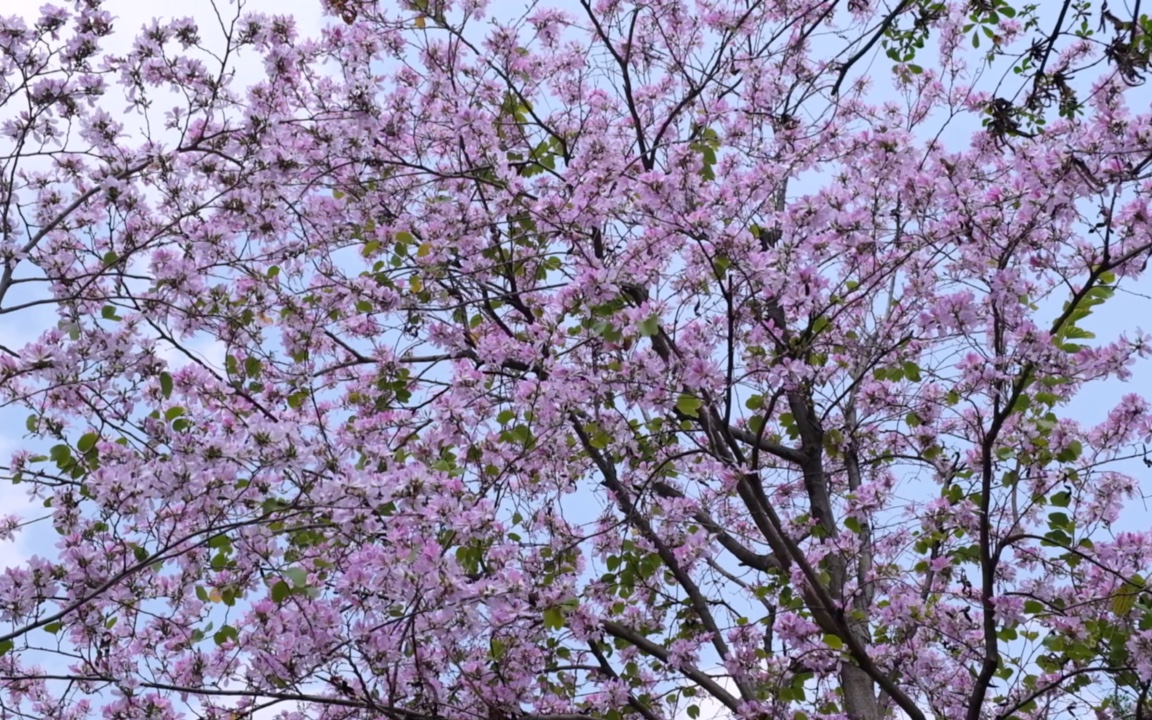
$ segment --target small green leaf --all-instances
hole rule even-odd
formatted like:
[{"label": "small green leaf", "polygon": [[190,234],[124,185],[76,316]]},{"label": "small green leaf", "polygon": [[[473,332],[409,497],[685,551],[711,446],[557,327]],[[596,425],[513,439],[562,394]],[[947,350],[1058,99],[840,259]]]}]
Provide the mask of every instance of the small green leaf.
[{"label": "small green leaf", "polygon": [[638,327],[640,335],[644,337],[652,337],[658,334],[659,330],[659,316],[653,313],[644,320],[640,322]]},{"label": "small green leaf", "polygon": [[834,650],[841,650],[844,646],[843,640],[837,635],[829,633],[823,636],[825,644]]},{"label": "small green leaf", "polygon": [[703,404],[702,400],[693,396],[686,394],[681,394],[676,402],[676,409],[681,413],[690,417],[698,417],[698,412]]},{"label": "small green leaf", "polygon": [[292,567],[285,570],[284,575],[289,578],[296,587],[306,587],[308,574],[304,568],[298,567]]},{"label": "small green leaf", "polygon": [[171,375],[167,372],[162,372],[159,377],[159,382],[162,396],[166,399],[170,397],[173,390],[173,380]]},{"label": "small green leaf", "polygon": [[245,372],[249,378],[255,378],[259,376],[262,365],[261,361],[257,358],[249,356],[244,362]]},{"label": "small green leaf", "polygon": [[43,628],[46,632],[53,634],[57,634],[62,628],[62,623],[58,622],[53,622],[45,625]]},{"label": "small green leaf", "polygon": [[95,447],[96,443],[99,439],[99,435],[94,432],[90,432],[83,435],[77,442],[77,449],[82,453],[86,453]]},{"label": "small green leaf", "polygon": [[551,630],[558,630],[562,628],[564,624],[564,618],[562,610],[558,606],[544,609],[543,618],[545,628]]},{"label": "small green leaf", "polygon": [[218,631],[214,634],[214,640],[218,646],[224,644],[230,640],[234,640],[237,639],[239,634],[237,629],[229,625],[225,625]]},{"label": "small green leaf", "polygon": [[1071,440],[1064,449],[1059,452],[1056,456],[1056,460],[1060,462],[1072,462],[1078,459],[1082,453],[1083,447],[1079,441],[1075,440]]},{"label": "small green leaf", "polygon": [[1116,594],[1112,599],[1111,608],[1114,615],[1121,616],[1125,616],[1134,608],[1137,595],[1134,593],[1129,593],[1124,592]]},{"label": "small green leaf", "polygon": [[49,453],[50,457],[62,471],[69,468],[73,465],[73,461],[71,457],[71,450],[67,445],[59,444],[50,448]]},{"label": "small green leaf", "polygon": [[490,641],[490,652],[493,659],[500,660],[504,656],[506,649],[505,645],[499,638],[492,638]]},{"label": "small green leaf", "polygon": [[279,604],[285,601],[292,593],[292,589],[285,581],[279,581],[272,586],[270,595],[272,600],[276,603]]},{"label": "small green leaf", "polygon": [[722,279],[726,276],[728,270],[731,266],[731,260],[727,257],[723,255],[718,255],[714,261],[714,268],[718,276]]},{"label": "small green leaf", "polygon": [[307,390],[303,390],[290,394],[287,398],[287,403],[290,408],[296,410],[302,407],[305,401],[309,398],[309,394]]},{"label": "small green leaf", "polygon": [[921,380],[921,369],[917,363],[911,361],[907,361],[902,364],[904,375],[909,381],[918,382]]}]

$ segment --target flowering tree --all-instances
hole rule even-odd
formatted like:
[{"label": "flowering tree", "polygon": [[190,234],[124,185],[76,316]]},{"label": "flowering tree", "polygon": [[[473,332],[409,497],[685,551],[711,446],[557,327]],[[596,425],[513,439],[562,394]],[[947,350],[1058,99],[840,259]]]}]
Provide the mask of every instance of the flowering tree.
[{"label": "flowering tree", "polygon": [[[29,451],[16,453],[7,474],[50,509],[57,547],[0,575],[0,703],[12,717],[237,718],[267,707],[287,718],[555,720],[700,717],[703,705],[737,718],[1044,718],[1152,716],[1152,597],[1146,589],[1152,534],[1115,530],[1139,483],[1116,467],[1152,433],[1149,403],[1130,393],[1097,425],[1068,417],[1067,404],[1106,378],[1125,379],[1149,343],[1141,333],[1093,339],[1090,313],[1138,281],[1151,250],[1152,114],[1134,98],[1152,46],[1146,17],[1066,1],[1053,17],[1000,0],[960,2],[590,0],[484,24],[480,2],[329,0],[334,21],[316,41],[299,37],[290,18],[222,15],[223,52],[189,20],[153,24],[120,56],[101,51],[114,19],[99,0],[80,0],[74,9],[0,20],[4,148],[0,195],[0,312],[13,319],[50,307],[54,323],[34,340],[0,353],[3,402],[26,408]],[[264,80],[243,90],[230,81],[237,64],[263,63]],[[195,351],[207,342],[224,349],[219,367]]]}]

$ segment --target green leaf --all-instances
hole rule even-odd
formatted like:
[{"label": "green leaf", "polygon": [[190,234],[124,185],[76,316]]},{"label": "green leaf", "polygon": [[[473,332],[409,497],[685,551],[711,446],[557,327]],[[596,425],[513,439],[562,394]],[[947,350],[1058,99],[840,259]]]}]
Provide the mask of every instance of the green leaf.
[{"label": "green leaf", "polygon": [[1146,586],[1146,582],[1142,575],[1138,574],[1134,574],[1112,599],[1112,610],[1115,615],[1120,616],[1127,615],[1134,607],[1139,594]]},{"label": "green leaf", "polygon": [[718,276],[722,279],[726,276],[728,270],[731,266],[731,259],[723,255],[719,255],[714,260],[714,268]]},{"label": "green leaf", "polygon": [[611,442],[612,438],[609,434],[598,425],[594,423],[590,423],[586,426],[585,430],[589,435],[590,444],[595,448],[600,449],[604,449],[608,447]]},{"label": "green leaf", "polygon": [[222,645],[231,640],[237,639],[239,634],[237,629],[229,625],[225,625],[218,631],[214,634],[214,640],[217,645]]},{"label": "green leaf", "polygon": [[14,647],[14,641],[10,639],[8,640],[0,641],[0,656],[4,655],[11,651]]},{"label": "green leaf", "polygon": [[308,574],[305,569],[297,566],[298,567],[291,567],[284,571],[284,575],[289,578],[296,587],[306,587]]},{"label": "green leaf", "polygon": [[279,581],[271,587],[271,598],[275,603],[280,604],[290,596],[292,592],[292,588],[288,584],[283,581]]},{"label": "green leaf", "polygon": [[676,402],[676,409],[683,414],[693,418],[698,417],[698,412],[703,404],[702,400],[693,396],[686,394],[681,394]]},{"label": "green leaf", "polygon": [[638,329],[641,336],[646,337],[652,337],[658,334],[659,330],[659,318],[657,314],[652,314],[639,323]]},{"label": "green leaf", "polygon": [[921,379],[921,369],[917,363],[911,361],[907,361],[902,364],[905,377],[912,382],[919,382]]},{"label": "green leaf", "polygon": [[57,634],[62,628],[62,623],[58,622],[53,622],[45,625],[43,628],[46,632],[53,634]]},{"label": "green leaf", "polygon": [[250,378],[255,378],[259,376],[262,365],[261,361],[257,358],[253,357],[248,357],[245,361],[244,366],[246,375]]},{"label": "green leaf", "polygon": [[50,457],[60,470],[69,470],[74,464],[70,449],[67,445],[59,444],[52,447],[49,452]]},{"label": "green leaf", "polygon": [[755,415],[748,419],[747,425],[750,432],[759,435],[764,425],[764,418],[758,415]]},{"label": "green leaf", "polygon": [[160,388],[162,395],[165,399],[170,398],[173,389],[173,380],[171,375],[167,372],[162,372],[159,377]]},{"label": "green leaf", "polygon": [[86,453],[94,448],[100,436],[94,432],[90,432],[83,435],[77,442],[77,449],[82,453]]},{"label": "green leaf", "polygon": [[837,635],[829,633],[823,636],[823,638],[826,645],[835,650],[841,650],[844,646],[843,640]]},{"label": "green leaf", "polygon": [[1071,440],[1064,449],[1059,452],[1056,456],[1056,460],[1060,462],[1072,462],[1078,459],[1082,453],[1083,447],[1079,441],[1075,440]]},{"label": "green leaf", "polygon": [[562,628],[564,624],[564,618],[562,610],[558,607],[553,607],[544,609],[543,618],[545,628],[551,630],[558,630]]},{"label": "green leaf", "polygon": [[753,395],[745,402],[745,406],[752,411],[758,411],[763,407],[764,399],[762,395],[756,394],[758,395]]},{"label": "green leaf", "polygon": [[492,659],[499,660],[504,656],[506,649],[505,645],[499,638],[492,638],[490,641],[490,652]]},{"label": "green leaf", "polygon": [[287,403],[290,408],[296,410],[303,406],[304,402],[309,398],[309,394],[307,390],[303,390],[290,394],[287,398]]},{"label": "green leaf", "polygon": [[1126,592],[1122,591],[1113,596],[1111,606],[1113,614],[1120,616],[1126,615],[1134,608],[1137,597],[1137,592]]},{"label": "green leaf", "polygon": [[110,305],[105,305],[101,311],[101,317],[107,320],[118,321],[122,319],[117,315],[116,308]]}]

